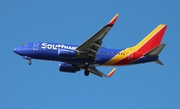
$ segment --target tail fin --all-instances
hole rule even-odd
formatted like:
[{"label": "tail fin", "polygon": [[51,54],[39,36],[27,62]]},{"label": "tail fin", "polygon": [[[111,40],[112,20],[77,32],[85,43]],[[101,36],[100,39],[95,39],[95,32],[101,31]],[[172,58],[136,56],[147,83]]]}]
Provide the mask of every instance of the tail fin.
[{"label": "tail fin", "polygon": [[167,26],[168,25],[161,24],[158,26],[150,33],[140,42],[135,46],[133,48],[134,50],[139,52],[143,54],[145,54],[154,49],[158,46],[159,46],[166,30]]},{"label": "tail fin", "polygon": [[[162,44],[152,50],[145,54],[145,56],[151,57],[152,56],[159,56],[160,53],[166,45],[166,43],[162,43]],[[159,59],[155,61],[157,64],[163,65],[163,64]]]}]

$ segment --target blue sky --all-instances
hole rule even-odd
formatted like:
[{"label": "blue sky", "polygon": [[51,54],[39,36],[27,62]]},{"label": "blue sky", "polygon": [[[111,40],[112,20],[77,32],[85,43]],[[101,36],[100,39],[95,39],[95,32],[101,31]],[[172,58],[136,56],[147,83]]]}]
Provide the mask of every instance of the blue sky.
[{"label": "blue sky", "polygon": [[[40,108],[47,109],[51,108],[56,109],[67,109],[71,108],[84,109],[152,109],[180,109],[180,80],[179,63],[180,59],[178,55],[180,51],[178,48],[180,39],[179,35],[180,15],[179,13],[180,7],[179,8],[180,1],[176,0],[155,0],[157,1],[131,0],[122,1],[116,0],[103,0],[88,1],[86,0],[35,0],[28,1],[22,0],[0,0],[0,45],[1,52],[0,85],[0,109],[38,109]],[[58,71],[58,62],[54,62],[34,60],[32,66],[28,65],[26,60],[12,52],[13,48],[21,45],[27,42],[40,41],[59,42],[73,44],[80,44],[106,24],[118,12],[120,15],[116,23],[104,39],[103,46],[113,48],[122,48],[134,45],[142,39],[158,25],[161,23],[169,24],[164,37],[163,42],[167,42],[167,45],[160,56],[161,61],[166,65],[162,66],[153,63],[149,63],[140,65],[123,67],[117,67],[117,70],[112,78],[101,78],[91,75],[89,77],[85,77],[82,71],[73,74],[63,73]],[[107,74],[113,67],[102,67],[97,68]]]}]

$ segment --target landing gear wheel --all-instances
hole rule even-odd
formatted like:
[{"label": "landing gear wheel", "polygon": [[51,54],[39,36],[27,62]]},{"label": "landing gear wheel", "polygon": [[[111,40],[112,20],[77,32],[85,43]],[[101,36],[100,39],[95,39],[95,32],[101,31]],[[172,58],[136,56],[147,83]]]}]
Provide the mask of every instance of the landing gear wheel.
[{"label": "landing gear wheel", "polygon": [[87,66],[90,64],[87,62],[85,62],[84,65]]},{"label": "landing gear wheel", "polygon": [[85,76],[88,76],[89,75],[89,71],[87,70],[85,70],[84,73]]},{"label": "landing gear wheel", "polygon": [[28,64],[31,65],[32,63],[32,61],[28,61]]},{"label": "landing gear wheel", "polygon": [[89,66],[89,62],[87,61],[85,61],[84,64],[85,72],[84,70],[84,75],[87,76],[89,75],[89,71],[87,70]]}]

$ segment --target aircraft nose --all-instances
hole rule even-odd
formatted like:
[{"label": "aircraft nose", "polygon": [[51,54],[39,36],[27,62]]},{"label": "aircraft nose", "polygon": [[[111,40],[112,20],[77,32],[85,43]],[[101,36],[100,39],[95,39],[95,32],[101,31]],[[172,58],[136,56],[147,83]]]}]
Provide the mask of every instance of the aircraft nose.
[{"label": "aircraft nose", "polygon": [[14,47],[13,52],[18,54],[19,49],[15,48]]}]

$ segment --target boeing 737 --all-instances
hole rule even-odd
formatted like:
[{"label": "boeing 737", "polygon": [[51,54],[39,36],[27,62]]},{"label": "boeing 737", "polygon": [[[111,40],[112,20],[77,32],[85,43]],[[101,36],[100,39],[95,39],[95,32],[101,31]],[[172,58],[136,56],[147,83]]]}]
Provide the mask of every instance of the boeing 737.
[{"label": "boeing 737", "polygon": [[23,45],[13,49],[14,52],[19,55],[23,57],[23,59],[29,60],[28,63],[30,66],[32,63],[32,59],[48,60],[53,61],[57,61],[61,62],[59,65],[59,71],[71,73],[76,73],[77,71],[84,70],[84,75],[87,76],[91,73],[101,77],[111,77],[114,73],[116,69],[117,68],[113,68],[113,70],[108,74],[107,75],[100,71],[95,68],[98,66],[122,66],[138,64],[150,62],[155,62],[161,65],[163,65],[163,64],[159,59],[159,55],[163,48],[165,47],[166,43],[164,43],[160,44],[163,37],[167,27],[167,25],[163,24],[161,24],[158,26],[141,41],[137,44],[137,45],[125,48],[119,49],[114,49],[102,47],[102,45],[103,39],[115,23],[118,17],[117,13],[108,24],[107,24],[83,43],[79,45],[74,45],[61,43],[39,42],[34,42],[23,44]]}]

